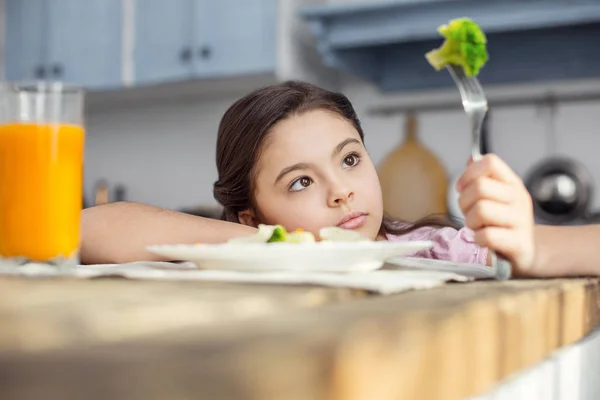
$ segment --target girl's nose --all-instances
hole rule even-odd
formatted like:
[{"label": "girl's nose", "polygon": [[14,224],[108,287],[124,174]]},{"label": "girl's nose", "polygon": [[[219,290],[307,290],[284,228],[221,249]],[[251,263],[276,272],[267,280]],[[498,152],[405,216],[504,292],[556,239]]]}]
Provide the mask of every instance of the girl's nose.
[{"label": "girl's nose", "polygon": [[345,204],[347,204],[352,200],[354,196],[354,192],[346,186],[340,186],[332,190],[328,200],[328,205],[331,207],[339,207]]}]

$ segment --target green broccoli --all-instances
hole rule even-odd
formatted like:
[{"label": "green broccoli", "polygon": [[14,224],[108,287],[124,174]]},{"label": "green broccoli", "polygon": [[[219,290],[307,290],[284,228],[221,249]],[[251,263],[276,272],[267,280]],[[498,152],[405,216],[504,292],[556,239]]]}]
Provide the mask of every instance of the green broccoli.
[{"label": "green broccoli", "polygon": [[286,241],[287,233],[284,227],[280,225],[276,225],[271,236],[267,241],[267,243],[281,242],[285,242]]},{"label": "green broccoli", "polygon": [[470,77],[478,75],[480,69],[484,66],[488,59],[488,54],[486,48],[487,39],[484,33],[476,23],[467,18],[462,18],[453,20],[447,25],[443,25],[438,28],[438,32],[444,36],[445,40],[442,46],[427,53],[425,56],[429,63],[438,71],[445,67],[448,63],[462,66],[466,76]]}]

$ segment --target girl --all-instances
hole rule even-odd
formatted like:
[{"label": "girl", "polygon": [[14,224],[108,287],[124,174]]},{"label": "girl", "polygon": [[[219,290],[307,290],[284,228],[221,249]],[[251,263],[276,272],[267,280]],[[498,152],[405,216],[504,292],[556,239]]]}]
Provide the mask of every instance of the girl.
[{"label": "girl", "polygon": [[[460,206],[465,216],[466,227],[458,229],[448,222],[430,218],[411,224],[391,220],[383,216],[382,195],[376,170],[364,146],[364,133],[350,101],[342,94],[331,92],[303,82],[286,82],[257,90],[234,103],[224,115],[219,126],[216,157],[218,178],[214,185],[214,197],[224,208],[222,221],[206,219],[135,203],[116,203],[83,210],[81,259],[85,263],[104,263],[159,259],[144,250],[146,245],[167,243],[222,242],[234,237],[253,234],[258,224],[281,224],[288,230],[301,228],[316,235],[321,227],[334,226],[356,230],[374,240],[432,240],[435,244],[432,249],[422,252],[417,256],[490,265],[489,248],[501,253],[513,263],[516,274],[544,275],[597,273],[600,265],[576,255],[558,254],[556,244],[569,236],[571,232],[549,227],[534,227],[531,198],[519,177],[495,155],[488,155],[478,162],[470,164],[458,183]],[[582,235],[599,235],[598,230],[574,228]]]}]

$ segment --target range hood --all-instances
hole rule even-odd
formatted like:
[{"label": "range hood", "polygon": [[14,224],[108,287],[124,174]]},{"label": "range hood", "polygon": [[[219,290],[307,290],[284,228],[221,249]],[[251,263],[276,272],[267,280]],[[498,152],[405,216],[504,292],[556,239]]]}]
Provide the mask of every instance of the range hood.
[{"label": "range hood", "polygon": [[372,81],[383,91],[401,91],[442,88],[454,85],[448,73],[436,73],[423,57],[426,52],[441,45],[443,39],[437,32],[437,27],[455,18],[468,17],[476,21],[487,34],[490,59],[479,76],[483,84],[509,84],[600,77],[600,1],[595,0],[398,0],[393,1],[311,6],[300,10],[301,17],[308,22],[317,40],[318,49],[326,65],[336,68]]}]

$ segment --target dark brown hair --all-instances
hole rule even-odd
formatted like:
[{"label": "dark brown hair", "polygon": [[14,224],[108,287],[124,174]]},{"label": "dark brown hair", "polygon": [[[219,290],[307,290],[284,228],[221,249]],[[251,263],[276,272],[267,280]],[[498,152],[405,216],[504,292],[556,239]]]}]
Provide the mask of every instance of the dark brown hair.
[{"label": "dark brown hair", "polygon": [[[353,106],[347,97],[341,93],[329,91],[307,83],[295,81],[290,81],[258,89],[237,101],[226,111],[219,125],[216,152],[216,161],[219,179],[214,183],[213,196],[223,207],[222,219],[233,222],[239,222],[238,213],[244,210],[254,208],[253,197],[255,174],[255,166],[263,148],[264,143],[272,127],[278,122],[291,116],[318,109],[327,110],[342,117],[353,125],[364,143],[364,133]],[[438,216],[432,216],[412,224],[395,221],[387,217],[383,220],[382,229],[385,233],[403,234],[424,226],[443,227],[447,226],[458,227],[454,223]]]}]

